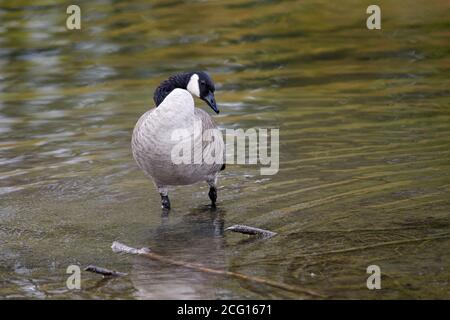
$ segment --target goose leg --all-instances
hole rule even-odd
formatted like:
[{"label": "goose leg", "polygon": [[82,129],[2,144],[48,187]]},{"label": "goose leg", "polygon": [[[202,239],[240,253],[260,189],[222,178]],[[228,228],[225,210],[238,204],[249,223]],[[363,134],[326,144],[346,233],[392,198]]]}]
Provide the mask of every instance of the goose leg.
[{"label": "goose leg", "polygon": [[166,210],[170,210],[170,201],[168,195],[168,188],[163,186],[159,186],[158,189],[159,194],[160,192],[161,200],[161,207]]},{"label": "goose leg", "polygon": [[217,193],[217,177],[215,178],[207,181],[207,182],[210,187],[209,193],[208,194],[211,201],[211,205],[214,209],[216,207]]},{"label": "goose leg", "polygon": [[169,210],[170,208],[170,201],[168,196],[167,195],[165,196],[161,195],[161,206],[164,210],[165,209]]}]

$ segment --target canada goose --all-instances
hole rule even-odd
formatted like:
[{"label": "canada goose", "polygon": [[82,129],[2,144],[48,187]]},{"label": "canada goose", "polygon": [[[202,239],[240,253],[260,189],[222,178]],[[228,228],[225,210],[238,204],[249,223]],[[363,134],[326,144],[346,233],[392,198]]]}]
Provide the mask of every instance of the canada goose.
[{"label": "canada goose", "polygon": [[[192,184],[201,181],[206,181],[210,187],[208,195],[214,208],[217,197],[217,180],[218,172],[224,169],[223,158],[224,142],[221,134],[214,136],[214,130],[218,131],[216,124],[207,112],[195,107],[193,95],[198,97],[207,103],[217,114],[219,113],[214,96],[215,86],[210,77],[204,72],[189,72],[175,75],[162,82],[154,93],[155,107],[142,115],[135,126],[132,137],[132,150],[134,159],[147,176],[152,179],[161,197],[162,209],[170,209],[170,203],[168,195],[168,186]],[[191,139],[194,153],[200,151],[202,155],[201,161],[177,164],[173,162],[172,153],[178,142],[173,136],[176,131],[181,129],[187,130],[187,138]],[[213,151],[221,153],[219,161],[211,161]],[[195,123],[201,124],[200,135],[195,129]]]}]

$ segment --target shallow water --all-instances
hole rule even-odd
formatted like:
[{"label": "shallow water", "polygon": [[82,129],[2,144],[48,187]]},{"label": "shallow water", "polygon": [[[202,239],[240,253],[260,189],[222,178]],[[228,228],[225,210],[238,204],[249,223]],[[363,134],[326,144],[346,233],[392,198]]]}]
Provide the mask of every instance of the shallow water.
[{"label": "shallow water", "polygon": [[[66,2],[53,0],[37,5],[30,1],[0,2],[0,298],[291,298],[308,299],[313,297],[250,282],[206,274],[135,257],[111,253],[110,246],[114,239],[136,247],[146,246],[167,257],[264,278],[310,289],[332,298],[450,298],[450,176],[449,1],[382,1],[382,31],[368,31],[365,26],[367,1],[240,1],[103,1],[82,3],[82,31],[65,30]],[[138,117],[151,106],[154,87],[169,75],[185,70],[208,70],[218,85],[216,96],[222,113],[215,117],[221,128],[280,128],[280,171],[274,176],[259,176],[259,166],[231,165],[221,174],[218,210],[208,208],[207,186],[203,184],[175,188],[170,192],[173,209],[168,217],[161,215],[158,193],[135,165],[130,150],[131,131]],[[98,275],[82,273],[82,290],[68,290],[66,268],[72,264],[93,264],[130,273],[127,277],[103,281]],[[276,231],[279,235],[268,240],[222,232],[225,227],[238,223]],[[382,290],[367,290],[367,265],[379,265],[382,273]]]}]

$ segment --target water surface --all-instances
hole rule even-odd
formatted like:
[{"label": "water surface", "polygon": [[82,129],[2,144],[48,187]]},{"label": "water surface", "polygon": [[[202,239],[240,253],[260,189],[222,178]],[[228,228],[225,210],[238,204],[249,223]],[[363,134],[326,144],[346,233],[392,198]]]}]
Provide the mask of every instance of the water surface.
[{"label": "water surface", "polygon": [[[382,31],[368,31],[365,26],[367,1],[132,1],[82,1],[82,30],[66,31],[66,1],[0,1],[0,298],[139,298],[258,298],[284,298],[307,299],[312,297],[245,281],[209,275],[138,258],[111,253],[110,246],[114,239],[136,247],[146,246],[167,257],[265,278],[314,290],[332,298],[449,298],[450,264],[450,103],[449,6],[447,1],[382,1]],[[274,176],[260,176],[258,166],[231,165],[221,174],[218,210],[209,210],[206,184],[175,188],[171,193],[173,209],[168,218],[161,215],[158,193],[135,165],[130,152],[131,131],[140,115],[153,106],[152,93],[158,83],[172,74],[189,70],[206,70],[214,77],[221,114],[215,117],[221,128],[280,128],[280,172]],[[127,277],[103,281],[97,275],[82,273],[82,290],[72,291],[66,288],[66,267],[71,264],[93,264],[130,273]],[[223,228],[238,223],[269,229],[279,234],[270,240],[253,239],[243,235],[224,233]],[[376,264],[382,269],[382,291],[369,291],[366,286],[366,266]]]}]

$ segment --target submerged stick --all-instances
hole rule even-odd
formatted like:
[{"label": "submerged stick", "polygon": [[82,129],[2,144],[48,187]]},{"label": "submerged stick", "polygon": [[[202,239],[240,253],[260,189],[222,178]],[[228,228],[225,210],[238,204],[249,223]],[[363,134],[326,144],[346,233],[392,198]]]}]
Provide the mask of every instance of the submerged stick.
[{"label": "submerged stick", "polygon": [[133,254],[145,257],[154,260],[169,264],[183,267],[207,273],[232,277],[244,280],[267,285],[289,291],[305,294],[316,297],[325,298],[325,296],[314,291],[278,282],[257,277],[249,276],[240,273],[215,269],[202,266],[203,265],[178,260],[174,260],[152,252],[148,248],[136,249],[115,241],[111,247],[113,252]]},{"label": "submerged stick", "polygon": [[89,265],[83,270],[87,271],[103,275],[104,276],[125,276],[128,274],[122,272],[111,270],[93,265]]},{"label": "submerged stick", "polygon": [[276,233],[271,231],[253,227],[248,226],[244,225],[234,225],[225,229],[225,231],[230,231],[237,232],[245,234],[254,235],[258,235],[264,238],[269,238],[274,236],[278,234]]}]

